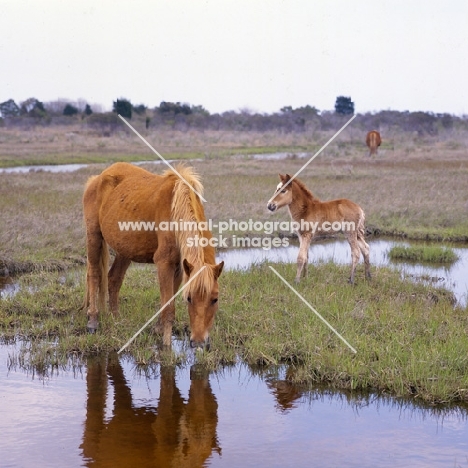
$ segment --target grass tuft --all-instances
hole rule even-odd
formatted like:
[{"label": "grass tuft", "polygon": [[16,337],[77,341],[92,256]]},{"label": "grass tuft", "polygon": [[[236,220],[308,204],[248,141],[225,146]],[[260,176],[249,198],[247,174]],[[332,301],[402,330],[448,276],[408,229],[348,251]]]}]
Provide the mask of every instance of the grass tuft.
[{"label": "grass tuft", "polygon": [[426,245],[424,246],[412,246],[408,247],[404,246],[395,246],[391,248],[388,254],[392,260],[399,260],[417,262],[440,263],[452,263],[459,259],[454,251],[450,247],[438,246],[430,246]]}]

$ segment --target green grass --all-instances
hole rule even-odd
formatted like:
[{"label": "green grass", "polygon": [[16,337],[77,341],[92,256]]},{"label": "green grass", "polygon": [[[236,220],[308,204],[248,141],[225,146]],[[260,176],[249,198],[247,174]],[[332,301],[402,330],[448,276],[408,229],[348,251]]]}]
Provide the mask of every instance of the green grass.
[{"label": "green grass", "polygon": [[388,253],[389,257],[393,260],[399,260],[415,262],[440,263],[453,263],[459,258],[450,247],[437,246],[430,246],[427,245],[423,246],[412,246],[408,247],[404,246],[393,246]]},{"label": "green grass", "polygon": [[[433,403],[468,401],[468,316],[465,309],[453,308],[453,296],[445,290],[401,280],[398,273],[387,269],[377,269],[371,282],[364,281],[362,267],[358,270],[356,287],[346,283],[348,267],[328,264],[310,268],[309,277],[295,287],[312,306],[358,351],[356,355],[301,302],[273,273],[266,264],[260,264],[246,272],[228,271],[221,276],[220,307],[211,335],[212,351],[195,355],[185,345],[171,352],[160,352],[158,346],[160,340],[147,328],[126,351],[141,365],[153,365],[157,362],[182,364],[195,359],[210,370],[241,361],[254,366],[287,365],[290,380],[304,384],[325,383],[335,388],[372,390],[399,396],[411,396]],[[80,310],[83,293],[83,273],[45,273],[26,275],[21,279],[22,291],[12,298],[0,301],[0,334],[3,340],[23,338],[28,347],[17,360],[20,365],[41,371],[66,364],[68,360],[119,349],[159,307],[159,294],[153,269],[148,267],[131,267],[128,273],[121,292],[121,315],[115,319],[107,314],[101,315],[99,332],[94,335],[86,334],[86,314]],[[178,299],[174,334],[182,339],[189,325],[186,306]],[[292,284],[295,274],[295,265],[275,265],[275,269]]]}]

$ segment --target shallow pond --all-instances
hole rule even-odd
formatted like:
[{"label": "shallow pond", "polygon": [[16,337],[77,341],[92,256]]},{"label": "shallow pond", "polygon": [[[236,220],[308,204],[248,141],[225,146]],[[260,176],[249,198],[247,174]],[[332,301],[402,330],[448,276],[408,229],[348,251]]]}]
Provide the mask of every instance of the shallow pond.
[{"label": "shallow pond", "polygon": [[[442,286],[453,292],[459,304],[463,306],[467,305],[468,283],[468,247],[451,247],[458,257],[457,261],[452,264],[442,265],[411,263],[391,260],[388,255],[389,250],[396,245],[417,245],[419,243],[376,238],[368,240],[370,247],[370,258],[371,266],[388,266],[396,268],[401,271],[402,276]],[[219,260],[224,260],[227,268],[247,269],[253,264],[267,261],[271,262],[296,263],[299,247],[291,242],[289,247],[272,248],[268,251],[261,248],[235,249],[224,250],[218,254]],[[351,264],[351,257],[349,244],[343,240],[330,240],[326,241],[313,242],[309,250],[309,268],[308,279],[313,282],[313,265],[322,262],[332,262],[349,265]],[[362,263],[362,258],[356,274],[356,280],[363,276]]]},{"label": "shallow pond", "polygon": [[7,168],[0,168],[0,174],[3,173],[9,174],[14,173],[45,172],[51,172],[55,173],[62,172],[72,172],[77,170],[88,166],[88,164],[62,164],[58,165],[38,165],[22,166],[18,166]]},{"label": "shallow pond", "polygon": [[[396,268],[406,277],[419,281],[426,281],[436,285],[442,286],[453,292],[459,305],[466,306],[468,301],[468,247],[452,247],[459,259],[451,265],[437,265],[412,263],[389,260],[388,252],[394,245],[414,245],[418,243],[383,239],[368,239],[371,250],[370,257],[372,266],[388,266]],[[252,265],[266,261],[273,262],[295,263],[299,247],[292,242],[289,247],[274,248],[267,250],[256,248],[231,249],[218,252],[217,257],[218,261],[224,260],[227,269],[246,269]],[[342,264],[350,264],[350,251],[348,243],[342,240],[332,240],[312,243],[309,252],[309,281],[313,280],[313,265],[319,262],[334,262]],[[11,278],[0,277],[0,297],[7,297],[16,294],[19,290],[19,285]],[[363,275],[361,266],[357,273],[357,281]]]},{"label": "shallow pond", "polygon": [[322,388],[306,390],[285,381],[286,370],[262,372],[239,365],[208,376],[194,365],[185,368],[157,367],[142,373],[127,359],[111,355],[91,359],[83,366],[62,370],[43,378],[12,368],[10,358],[18,349],[11,345],[2,345],[0,349],[0,431],[1,467],[73,467],[77,466],[148,467],[255,467],[259,466],[280,467],[340,466],[355,467],[427,467],[468,466],[468,411],[462,408],[441,410],[421,407],[410,402],[368,395],[332,392]]}]

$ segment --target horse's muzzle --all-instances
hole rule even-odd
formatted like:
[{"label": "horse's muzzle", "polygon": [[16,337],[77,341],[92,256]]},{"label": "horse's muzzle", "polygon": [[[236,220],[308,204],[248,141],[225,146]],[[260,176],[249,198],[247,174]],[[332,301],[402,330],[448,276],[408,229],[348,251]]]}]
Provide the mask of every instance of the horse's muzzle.
[{"label": "horse's muzzle", "polygon": [[273,212],[276,211],[277,207],[277,205],[275,203],[271,202],[272,203],[268,203],[267,207],[269,211]]},{"label": "horse's muzzle", "polygon": [[210,349],[210,341],[209,337],[204,341],[202,341],[190,340],[190,344],[191,348],[193,348],[197,350],[204,350],[209,351]]}]

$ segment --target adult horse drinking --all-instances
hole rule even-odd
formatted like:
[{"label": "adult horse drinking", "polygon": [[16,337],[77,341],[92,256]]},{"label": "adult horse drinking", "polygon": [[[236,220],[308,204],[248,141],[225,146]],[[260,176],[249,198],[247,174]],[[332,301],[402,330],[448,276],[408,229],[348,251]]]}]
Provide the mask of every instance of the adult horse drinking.
[{"label": "adult horse drinking", "polygon": [[279,175],[280,181],[273,196],[267,204],[267,208],[273,212],[284,206],[288,206],[291,218],[297,228],[300,246],[297,262],[296,282],[300,281],[301,276],[305,276],[307,267],[309,245],[316,234],[326,234],[332,231],[341,230],[350,244],[352,262],[349,282],[354,284],[354,279],[356,266],[362,253],[364,260],[366,277],[370,279],[369,247],[365,240],[365,214],[361,207],[348,199],[341,199],[322,202],[312,194],[301,181],[296,178],[291,180],[291,175]]},{"label": "adult horse drinking", "polygon": [[[98,326],[98,312],[104,310],[108,293],[110,311],[116,316],[118,312],[118,297],[125,273],[131,262],[154,263],[157,267],[161,304],[166,304],[177,291],[182,282],[186,283],[193,278],[184,290],[184,297],[187,301],[191,331],[190,342],[193,348],[209,345],[209,331],[212,326],[218,306],[218,279],[222,271],[224,262],[216,264],[214,247],[210,245],[211,232],[207,229],[203,206],[197,193],[202,193],[203,187],[197,174],[190,168],[178,165],[176,169],[183,179],[170,170],[159,176],[128,163],[116,163],[88,181],[84,192],[83,201],[87,241],[87,284],[85,301],[88,308],[88,331],[95,332]],[[174,299],[162,310],[156,329],[163,334],[163,345],[170,346],[175,310]],[[109,260],[108,244],[116,254],[112,266],[108,270]]]}]

